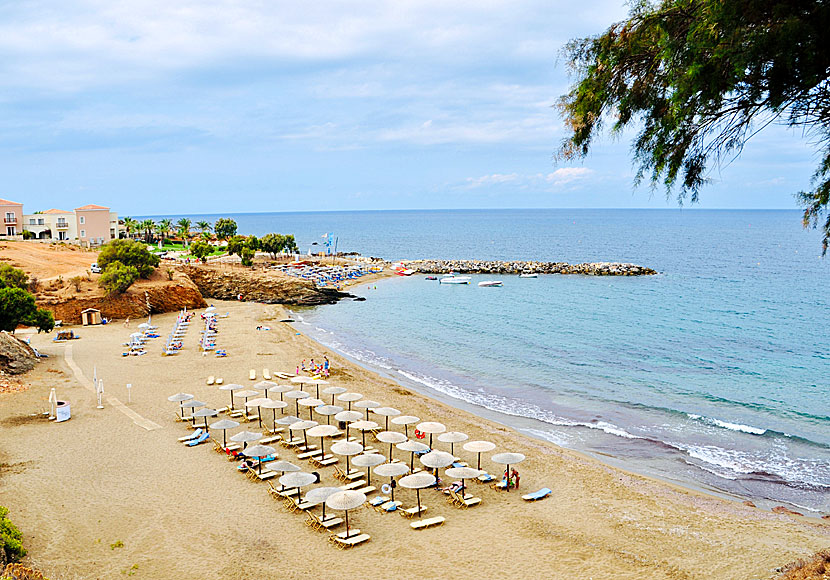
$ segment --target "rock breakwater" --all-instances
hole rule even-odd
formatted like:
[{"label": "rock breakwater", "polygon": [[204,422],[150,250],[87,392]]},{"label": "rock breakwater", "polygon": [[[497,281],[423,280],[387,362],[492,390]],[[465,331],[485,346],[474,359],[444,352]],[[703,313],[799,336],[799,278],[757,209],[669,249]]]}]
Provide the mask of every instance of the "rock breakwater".
[{"label": "rock breakwater", "polygon": [[512,274],[516,275],[524,273],[549,274],[571,274],[599,276],[631,276],[654,275],[658,273],[653,269],[629,263],[607,262],[598,262],[574,264],[563,262],[515,261],[447,260],[417,260],[404,262],[405,267],[420,273],[433,274],[446,274],[451,272],[469,274]]}]

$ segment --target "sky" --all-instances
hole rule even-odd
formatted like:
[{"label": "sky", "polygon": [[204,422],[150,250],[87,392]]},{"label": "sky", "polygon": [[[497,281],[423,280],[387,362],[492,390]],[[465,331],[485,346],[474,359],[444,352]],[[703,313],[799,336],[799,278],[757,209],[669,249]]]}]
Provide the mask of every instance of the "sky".
[{"label": "sky", "polygon": [[[585,162],[556,163],[553,155],[566,132],[554,105],[570,84],[560,49],[571,38],[598,34],[627,14],[625,1],[477,0],[320,0],[313,2],[215,0],[33,1],[0,2],[0,197],[23,202],[26,213],[52,207],[67,209],[90,203],[110,206],[121,215],[378,209],[678,207],[663,191],[632,186],[631,135],[601,139]],[[774,126],[755,137],[737,160],[713,173],[699,208],[796,208],[793,192],[807,188],[818,157],[801,135]]]}]

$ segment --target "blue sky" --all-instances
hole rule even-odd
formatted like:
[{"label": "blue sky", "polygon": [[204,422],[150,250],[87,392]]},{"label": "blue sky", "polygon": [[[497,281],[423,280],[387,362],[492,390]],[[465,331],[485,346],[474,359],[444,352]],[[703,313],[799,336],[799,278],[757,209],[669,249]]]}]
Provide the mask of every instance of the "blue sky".
[{"label": "blue sky", "polygon": [[[91,203],[109,205],[123,215],[358,209],[547,207],[676,207],[661,191],[631,187],[630,140],[605,138],[583,164],[554,164],[552,156],[565,132],[553,105],[569,84],[559,50],[569,38],[598,33],[627,14],[624,1],[551,2],[547,0],[475,1],[406,0],[287,2],[219,0],[213,2],[136,0],[124,2],[44,0],[0,3],[0,197],[24,202],[26,211]],[[715,183],[703,193],[701,208],[795,208],[793,192],[807,187],[817,157],[800,135],[775,127],[752,140],[740,159],[712,175]]]}]

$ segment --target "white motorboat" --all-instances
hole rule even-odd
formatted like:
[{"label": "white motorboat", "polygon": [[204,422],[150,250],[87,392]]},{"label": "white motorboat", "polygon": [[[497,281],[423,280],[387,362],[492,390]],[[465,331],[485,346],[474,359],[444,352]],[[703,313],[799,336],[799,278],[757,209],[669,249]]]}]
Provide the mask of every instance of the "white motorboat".
[{"label": "white motorboat", "polygon": [[471,277],[467,276],[458,276],[454,274],[448,274],[439,279],[439,283],[444,284],[469,284]]},{"label": "white motorboat", "polygon": [[530,273],[521,273],[519,277],[522,278],[538,278],[538,273],[534,273],[532,272]]},{"label": "white motorboat", "polygon": [[478,283],[479,288],[480,287],[499,287],[503,286],[503,282],[502,281],[494,280],[486,280],[488,281],[483,281]]}]

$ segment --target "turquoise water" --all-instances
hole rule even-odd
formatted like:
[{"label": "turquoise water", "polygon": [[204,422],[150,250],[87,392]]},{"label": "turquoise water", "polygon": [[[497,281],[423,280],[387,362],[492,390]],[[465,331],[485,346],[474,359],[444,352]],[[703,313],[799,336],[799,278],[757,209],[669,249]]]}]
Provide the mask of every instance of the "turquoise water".
[{"label": "turquoise water", "polygon": [[347,301],[299,313],[302,329],[325,344],[424,391],[455,399],[460,404],[556,443],[598,455],[629,468],[691,485],[772,503],[790,503],[803,511],[830,512],[830,393],[826,291],[830,268],[821,258],[818,233],[801,229],[798,211],[565,210],[516,210],[512,211],[358,212],[310,214],[253,214],[236,216],[244,233],[295,232],[303,250],[327,231],[337,234],[339,249],[392,259],[416,257],[588,261],[629,261],[658,269],[660,276],[633,278],[599,278],[576,276],[502,277],[502,288],[477,288],[478,276],[470,286],[443,286],[419,276],[355,288],[366,302]]}]

